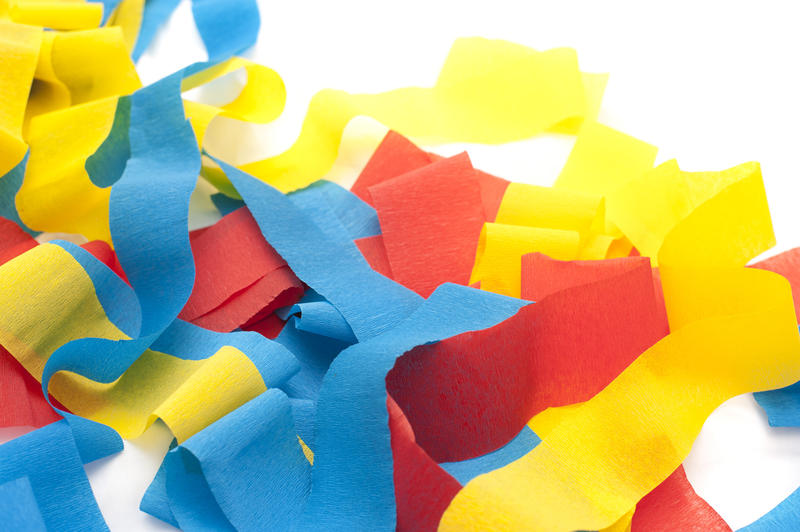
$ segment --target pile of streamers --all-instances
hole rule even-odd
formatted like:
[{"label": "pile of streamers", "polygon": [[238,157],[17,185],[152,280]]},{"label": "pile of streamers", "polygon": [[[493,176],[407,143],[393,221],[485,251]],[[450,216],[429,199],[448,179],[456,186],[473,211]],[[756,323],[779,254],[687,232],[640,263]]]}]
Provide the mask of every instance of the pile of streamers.
[{"label": "pile of streamers", "polygon": [[[122,450],[122,438],[135,438],[160,419],[175,438],[139,508],[183,530],[731,530],[693,490],[681,466],[708,415],[730,397],[754,391],[774,426],[800,426],[800,339],[790,281],[800,281],[800,253],[791,251],[750,267],[746,264],[775,243],[759,165],[751,162],[723,171],[685,172],[672,160],[655,167],[656,148],[595,121],[607,77],[581,72],[573,49],[538,51],[508,42],[473,38],[456,40],[434,85],[368,95],[325,90],[313,97],[298,140],[281,155],[234,167],[203,148],[205,133],[217,115],[247,122],[269,123],[282,113],[286,90],[276,72],[238,56],[256,40],[260,18],[254,0],[193,0],[192,13],[209,58],[143,87],[134,65],[179,0],[0,0],[0,423],[5,427],[39,427],[0,446],[0,523],[7,530],[105,530],[106,525],[91,490],[83,465]],[[498,144],[548,133],[576,135],[574,148],[552,188],[513,183],[473,168],[466,153],[443,159],[411,143],[464,142]],[[345,125],[359,114],[374,118],[390,129],[350,190],[322,178],[335,162]],[[182,93],[241,68],[248,76],[241,94],[219,107],[185,100]],[[189,200],[200,177],[214,186],[220,222],[189,232]],[[800,494],[794,494],[746,530],[792,530],[800,520]],[[85,240],[48,240],[41,232],[82,235]]]}]

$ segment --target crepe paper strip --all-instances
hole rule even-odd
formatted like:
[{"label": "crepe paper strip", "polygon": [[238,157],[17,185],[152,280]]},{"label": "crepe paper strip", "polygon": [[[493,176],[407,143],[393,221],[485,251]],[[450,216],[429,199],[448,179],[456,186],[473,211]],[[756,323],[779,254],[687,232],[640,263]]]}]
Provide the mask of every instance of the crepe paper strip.
[{"label": "crepe paper strip", "polygon": [[368,188],[401,175],[428,165],[433,161],[431,156],[405,137],[394,131],[390,130],[385,136],[368,161],[351,188],[351,192],[367,203],[374,204]]},{"label": "crepe paper strip", "polygon": [[143,17],[144,6],[147,0],[122,0],[119,4],[111,17],[108,21],[109,25],[119,27],[122,31],[126,48],[130,54],[135,47]]},{"label": "crepe paper strip", "polygon": [[[607,215],[643,255],[677,266],[687,262],[693,264],[742,266],[759,252],[775,244],[759,164],[747,163],[719,172],[682,172],[673,160],[661,165],[642,177],[619,187],[606,201]],[[749,241],[745,238],[733,241],[718,235],[734,235],[743,230],[737,227],[743,224],[753,225],[748,233],[756,237]],[[703,239],[689,232],[694,224],[701,224]],[[672,250],[661,250],[667,235],[671,236]],[[708,201],[715,197],[725,198],[722,203]],[[723,212],[715,212],[719,205],[730,210]],[[691,217],[697,220],[689,224],[681,222]]]},{"label": "crepe paper strip", "polygon": [[[556,292],[521,310],[513,316],[492,328],[463,334],[434,344],[416,347],[399,360],[386,379],[388,391],[403,410],[415,432],[417,442],[437,462],[453,462],[471,459],[495,451],[516,436],[532,417],[549,407],[562,406],[588,400],[603,389],[640,355],[668,332],[663,309],[659,318],[649,264],[642,262],[639,267]],[[580,324],[580,334],[575,334],[576,324]]]},{"label": "crepe paper strip", "polygon": [[42,395],[39,382],[25,370],[15,358],[4,348],[0,347],[0,380],[2,384],[0,388],[0,427],[22,427],[27,426],[37,428],[61,419]]},{"label": "crepe paper strip", "polygon": [[763,260],[749,266],[751,267],[771,271],[780,274],[788,280],[792,288],[796,314],[800,317],[800,248],[795,248]]},{"label": "crepe paper strip", "polygon": [[256,41],[260,25],[260,16],[257,3],[253,0],[192,0],[192,11],[196,26],[207,52],[209,62],[215,62],[240,53],[252,46]]},{"label": "crepe paper strip", "polygon": [[121,2],[123,0],[90,0],[102,4],[103,8],[103,18],[101,24],[106,24],[111,16],[114,14],[114,11]]},{"label": "crepe paper strip", "polygon": [[650,493],[640,500],[633,515],[631,531],[636,532],[664,532],[676,530],[703,530],[717,532],[730,532],[731,528],[727,524],[714,510],[708,503],[696,494],[686,476],[683,466],[679,466],[672,474]]},{"label": "crepe paper strip", "polygon": [[[456,497],[444,515],[440,527],[444,531],[461,525],[465,530],[493,527],[503,529],[523,523],[531,529],[553,530],[600,529],[615,522],[676,469],[690,449],[707,416],[722,402],[738,394],[783,386],[797,379],[800,344],[787,284],[776,274],[741,268],[683,271],[665,291],[669,311],[670,295],[679,301],[694,295],[695,288],[716,279],[710,292],[722,301],[719,307],[690,323],[684,323],[644,353],[600,393],[581,405],[563,410],[556,423],[543,430],[533,418],[531,427],[544,441],[523,458],[505,467],[472,480]],[[513,488],[525,484],[525,495]],[[686,389],[696,390],[688,399]],[[677,281],[695,276],[681,285]],[[765,363],[764,352],[771,354]]]},{"label": "crepe paper strip", "polygon": [[[599,261],[560,261],[552,259],[540,253],[534,253],[522,256],[522,298],[527,300],[538,301],[551,294],[564,289],[589,283],[605,278],[613,277],[646,266],[649,270],[650,264],[650,259],[638,257],[629,257],[603,260]],[[664,297],[658,270],[652,270],[653,284],[656,305],[654,310],[657,314],[659,320],[664,323],[666,333],[668,328]]]},{"label": "crepe paper strip", "polygon": [[266,275],[287,264],[264,239],[255,221],[247,209],[239,209],[207,228],[202,233],[190,235],[191,246],[195,264],[195,280],[191,295],[179,315],[183,320],[192,320],[218,307],[235,294],[249,287]]},{"label": "crepe paper strip", "polygon": [[0,515],[3,515],[4,524],[10,530],[25,530],[31,532],[46,532],[46,528],[28,478],[25,476],[0,484]]},{"label": "crepe paper strip", "polygon": [[522,457],[540,443],[540,438],[526,425],[511,441],[494,451],[478,457],[461,461],[440,463],[441,467],[456,479],[462,486],[467,484],[472,479],[480,475],[500,468]]},{"label": "crepe paper strip", "polygon": [[355,242],[363,256],[373,270],[389,278],[393,277],[382,235],[374,235],[376,236],[367,237],[355,240]]},{"label": "crepe paper strip", "polygon": [[[282,388],[292,399],[307,399],[316,403],[323,378],[332,362],[341,351],[350,345],[348,342],[303,331],[297,328],[297,317],[290,317],[276,339],[277,342],[285,346],[297,359],[301,367],[300,371],[289,380]],[[314,447],[314,438],[305,438],[309,446]]]},{"label": "crepe paper strip", "polygon": [[288,267],[280,267],[264,276],[248,287],[226,300],[222,305],[190,321],[204,328],[220,332],[229,332],[244,325],[255,322],[272,313],[277,309],[297,302],[303,294],[303,284],[291,271]]},{"label": "crepe paper strip", "polygon": [[[314,450],[315,460],[312,478],[312,491],[299,524],[299,528],[334,529],[353,527],[374,530],[393,529],[395,525],[395,502],[388,421],[385,377],[398,358],[415,346],[437,341],[468,331],[492,326],[514,314],[525,302],[446,283],[438,288],[418,309],[399,325],[382,334],[347,348],[337,356],[323,379],[317,404],[317,430]],[[367,500],[361,493],[371,493]]]},{"label": "crepe paper strip", "polygon": [[[232,101],[220,106],[210,105],[195,102],[184,100],[186,114],[192,123],[198,141],[198,145],[202,146],[206,131],[215,117],[221,116],[243,121],[258,123],[267,123],[277,118],[283,110],[286,97],[283,81],[275,71],[266,67],[239,57],[233,57],[216,64],[211,64],[199,70],[190,67],[188,72],[195,72],[184,80],[182,88],[185,91],[242,68],[247,72],[247,81],[237,96]],[[226,179],[218,177],[213,171],[204,171],[205,176],[221,190],[230,194],[234,193]]]},{"label": "crepe paper strip", "polygon": [[[0,446],[0,487],[12,497],[10,507],[26,506],[30,509],[35,503],[37,514],[26,513],[23,531],[39,521],[43,522],[47,530],[108,530],[93,495],[82,464],[121,450],[121,440],[118,447],[108,447],[103,440],[93,441],[85,439],[77,439],[77,434],[73,434],[68,423],[62,420],[19,437]],[[4,525],[10,524],[4,520]]]},{"label": "crepe paper strip", "polygon": [[580,234],[576,231],[486,223],[483,227],[480,234],[473,268],[469,283],[481,282],[481,289],[519,298],[521,291],[520,282],[521,274],[521,257],[526,254],[539,252],[560,260],[572,260],[578,258],[580,247]]},{"label": "crepe paper strip", "polygon": [[797,510],[800,503],[800,488],[791,494],[782,501],[774,508],[754,522],[738,530],[738,532],[776,532],[795,529],[800,519],[800,511]]},{"label": "crepe paper strip", "polygon": [[[37,116],[30,123],[28,138],[31,148],[24,180],[16,196],[16,205],[21,219],[27,226],[37,230],[83,234],[90,240],[110,240],[107,214],[98,217],[99,212],[107,212],[110,189],[100,189],[92,183],[82,164],[100,145],[111,130],[117,105],[116,97],[102,100]],[[80,164],[73,164],[78,159]]]},{"label": "crepe paper strip", "polygon": [[435,530],[442,513],[460,488],[459,483],[439,466],[415,443],[413,431],[396,403],[388,396],[387,403],[392,454],[394,465],[394,477],[396,512],[396,530],[401,531],[420,531]]},{"label": "crepe paper strip", "polygon": [[495,222],[501,203],[510,184],[511,183],[507,180],[476,169],[475,174],[479,184],[481,192],[481,198],[484,209],[484,216],[487,222]]},{"label": "crepe paper strip", "polygon": [[299,330],[342,341],[350,344],[357,343],[351,329],[340,313],[332,305],[317,294],[310,291],[302,301],[287,308],[279,310],[277,314],[282,317],[295,316],[294,325]]},{"label": "crepe paper strip", "polygon": [[0,218],[0,265],[38,245],[36,241],[25,231],[12,221],[4,218]]},{"label": "crepe paper strip", "polygon": [[520,183],[511,183],[506,190],[494,221],[499,224],[546,228],[575,231],[585,238],[592,232],[602,232],[604,224],[604,205],[600,196]]},{"label": "crepe paper strip", "polygon": [[421,299],[408,290],[374,272],[368,265],[343,229],[334,230],[331,225],[336,216],[325,211],[317,198],[306,196],[307,200],[316,200],[313,204],[318,211],[301,209],[294,203],[303,198],[296,195],[291,199],[280,192],[233,167],[216,160],[248,205],[265,238],[284,259],[295,274],[304,282],[336,307],[348,323],[359,340],[365,340],[393,327],[418,306]]},{"label": "crepe paper strip", "polygon": [[57,30],[81,30],[99,27],[103,17],[103,5],[92,2],[74,2],[27,0],[18,0],[11,4],[9,12],[11,19],[18,23],[36,26],[41,26]]},{"label": "crepe paper strip", "polygon": [[475,253],[475,243],[485,219],[480,194],[480,189],[468,156],[464,153],[432,164],[369,188],[379,218],[384,243],[394,279],[424,297],[429,296],[435,288],[445,282],[467,285]]},{"label": "crepe paper strip", "polygon": [[271,314],[256,322],[243,325],[241,329],[245,331],[253,331],[269,339],[276,339],[284,327],[286,322],[274,314]]},{"label": "crepe paper strip", "polygon": [[652,168],[657,152],[657,148],[633,137],[594,121],[585,121],[578,133],[575,144],[568,159],[553,186],[555,188],[573,190],[582,194],[604,196],[612,192],[621,185],[639,177]]},{"label": "crepe paper strip", "polygon": [[142,86],[128,53],[122,31],[119,27],[109,27],[90,30],[60,33],[54,36],[51,53],[51,66],[55,75],[70,91],[72,106],[111,96],[131,94]]},{"label": "crepe paper strip", "polygon": [[477,142],[495,144],[528,138],[556,127],[570,119],[583,119],[587,114],[587,95],[573,50],[563,48],[540,52],[505,41],[471,38],[457,40],[450,51],[435,86],[431,88],[411,87],[378,94],[353,94],[331,90],[321,91],[312,98],[300,135],[292,148],[278,156],[242,165],[241,169],[285,192],[304,187],[323,176],[335,161],[343,130],[351,119],[361,114],[372,117],[403,135],[423,139],[429,142]]},{"label": "crepe paper strip", "polygon": [[[385,182],[401,175],[421,168],[441,159],[438,155],[426,152],[398,133],[390,130],[372,155],[350,190],[368,204],[374,204],[369,192],[369,187]],[[486,221],[494,221],[499,206],[509,181],[475,169],[475,176],[479,183]]]},{"label": "crepe paper strip", "polygon": [[350,191],[333,182],[321,180],[313,185],[322,188],[324,196],[340,223],[353,240],[382,234],[377,212],[369,203],[363,201]]},{"label": "crepe paper strip", "polygon": [[20,164],[27,151],[27,143],[22,137],[22,129],[25,109],[32,84],[43,33],[41,29],[0,20],[0,73],[0,91],[3,95],[3,106],[0,112],[0,176],[4,176]]},{"label": "crepe paper strip", "polygon": [[290,529],[310,488],[310,467],[295,433],[289,400],[278,390],[268,390],[169,452],[163,464],[165,487],[169,509],[177,526],[185,530],[209,529],[220,530],[241,530]]},{"label": "crepe paper strip", "polygon": [[131,55],[134,61],[137,62],[141,56],[148,48],[161,26],[166,23],[167,20],[180,3],[180,0],[146,0],[144,8],[138,38]]}]

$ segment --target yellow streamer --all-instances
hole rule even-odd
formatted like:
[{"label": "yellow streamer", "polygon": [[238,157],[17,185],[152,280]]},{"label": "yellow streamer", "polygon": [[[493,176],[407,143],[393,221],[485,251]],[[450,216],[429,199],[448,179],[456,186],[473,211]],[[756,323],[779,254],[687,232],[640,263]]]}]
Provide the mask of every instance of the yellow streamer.
[{"label": "yellow streamer", "polygon": [[304,187],[323,176],[334,163],[343,131],[348,122],[358,115],[370,116],[402,134],[426,143],[457,142],[474,142],[497,144],[527,138],[547,131],[574,132],[581,121],[595,111],[605,83],[604,77],[580,75],[574,49],[557,49],[541,52],[505,41],[470,38],[455,41],[434,88],[410,87],[378,94],[353,94],[331,90],[321,91],[312,98],[299,138],[289,150],[275,157],[243,165],[242,169],[283,191],[289,191]]},{"label": "yellow streamer", "polygon": [[42,29],[31,27],[0,20],[0,93],[3,99],[3,104],[0,108],[0,178],[22,161],[28,146],[22,136],[23,124],[28,97],[31,87],[42,40]]},{"label": "yellow streamer", "polygon": [[65,1],[21,0],[10,3],[10,18],[19,23],[45,27],[57,30],[77,30],[95,28],[100,25],[103,13],[103,5],[95,2]]}]

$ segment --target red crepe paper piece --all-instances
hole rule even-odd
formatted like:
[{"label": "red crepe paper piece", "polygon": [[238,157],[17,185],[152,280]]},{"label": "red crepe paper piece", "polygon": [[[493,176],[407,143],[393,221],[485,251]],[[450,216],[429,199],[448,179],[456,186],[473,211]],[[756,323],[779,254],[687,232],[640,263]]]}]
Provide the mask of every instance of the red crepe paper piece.
[{"label": "red crepe paper piece", "polygon": [[515,437],[529,419],[546,408],[572,404],[588,400],[608,384],[642,353],[666,334],[668,329],[654,295],[651,270],[646,262],[616,275],[558,291],[522,309],[514,316],[492,328],[466,333],[431,345],[419,346],[400,358],[387,376],[387,389],[406,415],[416,435],[416,442],[438,463],[465,460],[494,451]]},{"label": "red crepe paper piece", "polygon": [[396,527],[398,532],[414,532],[436,531],[441,517],[451,501],[461,488],[460,483],[435,463],[427,453],[415,443],[414,432],[404,414],[391,397],[387,397],[387,404],[394,468],[394,478],[397,522]]},{"label": "red crepe paper piece", "polygon": [[244,325],[240,328],[243,330],[254,331],[270,339],[276,339],[285,325],[286,322],[282,320],[275,314],[270,314],[259,321]]},{"label": "red crepe paper piece", "polygon": [[479,183],[481,194],[481,198],[484,209],[485,219],[488,222],[494,222],[505,192],[510,183],[508,180],[498,177],[476,169],[475,173]]},{"label": "red crepe paper piece", "polygon": [[384,243],[394,279],[426,298],[437,287],[446,281],[467,285],[472,270],[478,238],[485,219],[478,182],[468,156],[464,153],[429,165],[369,188],[381,225]]},{"label": "red crepe paper piece", "polygon": [[227,215],[215,224],[200,232],[193,232],[190,239],[195,261],[195,284],[191,295],[179,317],[188,321],[193,321],[217,308],[234,295],[252,285],[267,274],[285,266],[285,262],[264,239],[253,217],[246,208],[241,208]]},{"label": "red crepe paper piece", "polygon": [[393,277],[389,261],[383,241],[382,235],[376,235],[355,240],[355,242],[365,259],[375,271],[389,278]]},{"label": "red crepe paper piece", "polygon": [[632,521],[631,532],[701,531],[706,532],[730,532],[731,528],[704,499],[698,496],[687,479],[683,466],[680,467],[638,503]]},{"label": "red crepe paper piece", "polygon": [[390,130],[375,151],[351,188],[351,192],[367,203],[373,204],[369,188],[377,184],[430,164],[433,160],[430,155],[403,136]]},{"label": "red crepe paper piece", "polygon": [[118,275],[122,279],[127,283],[128,281],[127,277],[114,251],[106,241],[96,240],[81,245],[81,247],[90,253]]},{"label": "red crepe paper piece", "polygon": [[[41,385],[6,349],[0,346],[0,427],[29,427],[38,428],[58,420],[61,418],[44,398]],[[55,405],[59,408],[64,409],[63,405],[54,400]]]},{"label": "red crepe paper piece", "polygon": [[[645,268],[650,269],[650,262],[649,258],[637,256],[612,259],[589,261],[563,261],[555,260],[541,253],[533,253],[522,256],[521,279],[521,298],[532,301],[538,301],[550,294],[570,287],[577,286],[624,273],[637,268]],[[658,269],[652,269],[653,287],[658,309],[658,316],[667,325],[667,318],[662,287]]]},{"label": "red crepe paper piece", "polygon": [[304,292],[303,284],[288,267],[284,266],[268,273],[249,287],[229,298],[226,302],[210,312],[192,320],[193,323],[204,328],[220,332],[229,332],[243,325],[257,322],[269,314],[282,307],[294,304],[301,298]]},{"label": "red crepe paper piece", "polygon": [[[0,427],[28,427],[37,428],[61,419],[43,396],[41,385],[4,347],[0,346]],[[17,256],[37,246],[37,242],[14,222],[0,217],[0,264],[7,262]],[[63,409],[63,406],[56,402],[56,406]]]},{"label": "red crepe paper piece", "polygon": [[38,245],[38,243],[27,233],[12,221],[4,218],[0,218],[0,265]]},{"label": "red crepe paper piece", "polygon": [[792,290],[796,316],[800,317],[800,248],[794,248],[754,264],[750,267],[771,271],[779,274],[785,277],[790,283]]}]

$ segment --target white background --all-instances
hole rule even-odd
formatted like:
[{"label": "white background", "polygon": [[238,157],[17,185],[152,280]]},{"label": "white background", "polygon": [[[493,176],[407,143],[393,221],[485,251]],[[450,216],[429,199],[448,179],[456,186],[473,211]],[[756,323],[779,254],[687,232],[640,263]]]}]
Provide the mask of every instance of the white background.
[{"label": "white background", "polygon": [[[777,251],[800,245],[798,201],[800,96],[798,13],[791,2],[580,2],[557,0],[528,2],[342,1],[274,1],[261,2],[261,37],[250,57],[275,69],[286,82],[288,97],[285,115],[269,126],[215,125],[208,137],[208,146],[238,163],[286,150],[298,134],[308,101],[315,91],[327,87],[359,92],[380,91],[408,85],[432,85],[452,41],[461,35],[510,39],[541,50],[565,45],[577,49],[582,70],[611,73],[599,120],[660,147],[658,162],[675,157],[686,170],[718,170],[753,159],[761,162],[778,242]],[[750,395],[731,399],[709,418],[685,465],[694,487],[735,530],[758,518],[800,485],[800,429],[771,429]],[[171,529],[138,511],[138,503],[171,439],[165,427],[156,425],[137,441],[127,442],[125,452],[86,467],[100,506],[112,531]],[[500,146],[444,146],[436,150],[447,155],[467,148],[475,166],[511,180],[550,185],[569,152],[570,141],[563,138],[542,138]],[[144,82],[150,82],[204,56],[191,19],[189,2],[182,3],[139,67]],[[360,118],[348,131],[340,160],[331,177],[347,184],[354,178],[384,130],[369,120]],[[208,200],[199,192],[193,202],[194,226],[212,221]],[[251,137],[233,147],[225,145],[232,132]],[[225,93],[237,80],[217,84],[216,93]]]}]

